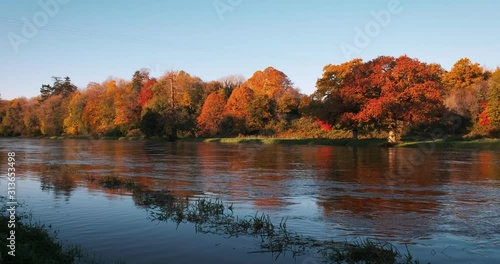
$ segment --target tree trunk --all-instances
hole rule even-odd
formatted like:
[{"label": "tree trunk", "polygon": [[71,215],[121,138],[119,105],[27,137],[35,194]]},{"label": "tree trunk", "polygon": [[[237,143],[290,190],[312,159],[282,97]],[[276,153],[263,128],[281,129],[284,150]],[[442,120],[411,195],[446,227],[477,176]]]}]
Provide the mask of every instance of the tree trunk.
[{"label": "tree trunk", "polygon": [[389,125],[389,130],[388,143],[392,144],[396,144],[397,142],[397,124],[398,123],[394,122]]},{"label": "tree trunk", "polygon": [[358,140],[358,130],[357,129],[353,129],[352,131],[353,135],[353,140]]},{"label": "tree trunk", "polygon": [[393,144],[397,143],[396,134],[395,130],[393,129],[392,128],[389,132],[388,143]]}]

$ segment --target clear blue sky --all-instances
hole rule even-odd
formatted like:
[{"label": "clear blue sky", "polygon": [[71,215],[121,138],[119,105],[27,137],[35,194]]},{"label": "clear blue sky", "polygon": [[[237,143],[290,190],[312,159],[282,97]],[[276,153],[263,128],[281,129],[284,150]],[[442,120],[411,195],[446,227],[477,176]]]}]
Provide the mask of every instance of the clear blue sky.
[{"label": "clear blue sky", "polygon": [[[422,61],[440,63],[447,70],[460,58],[467,57],[492,70],[500,64],[500,1],[492,0],[465,1],[461,0],[432,1],[428,0],[401,0],[396,12],[392,13],[389,23],[381,26],[371,13],[387,9],[391,0],[350,1],[330,0],[305,1],[291,0],[140,0],[45,0],[35,1],[0,0],[0,93],[5,100],[21,96],[32,97],[38,95],[41,85],[51,83],[51,76],[70,76],[78,88],[83,88],[90,82],[101,82],[111,77],[130,79],[135,71],[142,68],[151,68],[153,77],[157,77],[170,70],[183,70],[209,81],[231,74],[241,74],[248,78],[256,71],[272,66],[284,72],[303,93],[310,94],[315,90],[315,83],[325,65],[342,63],[349,59],[342,50],[342,45],[354,47],[358,28],[365,32],[368,25],[370,43],[361,45],[354,56],[369,60],[381,55],[399,56],[404,54]],[[58,7],[45,12],[40,3],[58,3]],[[24,21],[35,22],[38,32],[30,32]],[[374,24],[379,24],[379,31]]]}]

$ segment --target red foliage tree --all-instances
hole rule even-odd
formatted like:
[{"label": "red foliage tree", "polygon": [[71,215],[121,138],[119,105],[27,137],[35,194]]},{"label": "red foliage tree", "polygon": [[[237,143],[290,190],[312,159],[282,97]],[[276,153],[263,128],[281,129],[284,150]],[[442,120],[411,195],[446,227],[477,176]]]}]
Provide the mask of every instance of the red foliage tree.
[{"label": "red foliage tree", "polygon": [[344,128],[353,130],[353,137],[357,138],[357,130],[361,127],[382,127],[394,123],[402,122],[406,124],[424,123],[431,122],[438,119],[443,106],[442,97],[443,90],[441,83],[442,69],[435,65],[430,65],[405,56],[397,58],[382,56],[366,63],[356,60],[339,65],[330,65],[326,67],[322,79],[318,80],[318,89],[315,100],[320,109],[326,107],[330,116],[317,116],[322,120],[337,124]]},{"label": "red foliage tree", "polygon": [[151,87],[152,87],[158,83],[158,82],[155,78],[151,78],[153,79],[148,80],[142,87],[137,99],[140,106],[143,107],[152,99],[153,95],[153,93]]},{"label": "red foliage tree", "polygon": [[370,62],[372,70],[370,76],[371,82],[369,88],[374,91],[373,98],[368,98],[367,102],[356,118],[363,121],[378,120],[394,123],[400,121],[412,123],[426,123],[434,121],[438,119],[443,106],[442,97],[441,73],[440,69],[433,66],[405,56],[402,56],[396,59],[389,57],[380,57]]}]

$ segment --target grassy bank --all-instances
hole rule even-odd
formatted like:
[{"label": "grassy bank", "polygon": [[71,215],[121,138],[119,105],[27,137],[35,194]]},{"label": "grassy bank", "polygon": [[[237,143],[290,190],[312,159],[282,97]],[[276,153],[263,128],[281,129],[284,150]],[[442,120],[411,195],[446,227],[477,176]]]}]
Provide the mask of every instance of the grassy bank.
[{"label": "grassy bank", "polygon": [[465,149],[469,149],[500,150],[500,139],[438,139],[440,140],[414,141],[406,141],[401,143],[396,146],[401,147],[418,147],[422,145],[429,146],[431,145],[437,148],[450,148]]},{"label": "grassy bank", "polygon": [[[57,241],[55,235],[50,232],[44,225],[34,224],[24,224],[18,221],[15,229],[9,229],[8,224],[9,218],[4,215],[0,215],[0,263],[38,263],[42,264],[49,263],[72,263],[83,256],[82,252],[78,246],[64,248],[62,244]],[[15,237],[15,251],[13,251],[8,247],[11,241],[6,239],[11,235],[11,230],[15,231],[14,237]],[[9,255],[9,252],[15,254],[15,256]]]},{"label": "grassy bank", "polygon": [[[180,139],[181,142],[200,142],[211,143],[234,144],[272,144],[295,145],[317,145],[340,146],[371,147],[384,146],[387,141],[385,138],[379,139],[360,139],[356,140],[350,139],[289,139],[250,137],[242,137],[240,138],[196,138]],[[491,150],[500,149],[500,139],[467,139],[455,138],[453,139],[425,140],[404,140],[395,146],[398,147],[419,147],[419,145],[427,145],[432,144],[437,148],[457,148],[482,149]]]},{"label": "grassy bank", "polygon": [[[272,144],[295,145],[320,145],[343,146],[376,146],[385,142],[386,142],[386,139],[364,139],[354,140],[350,138],[332,139],[295,138],[291,139],[285,138],[261,137],[238,137],[234,138],[180,138],[176,141],[181,142],[214,143],[231,144],[264,144],[268,145]],[[91,140],[109,140],[132,141],[141,140],[165,142],[170,140],[168,138],[154,137],[147,138],[141,137],[103,137],[81,136],[61,136],[57,137],[39,137],[36,139],[50,139],[55,140],[68,139]]]},{"label": "grassy bank", "polygon": [[[270,145],[274,144],[291,145],[315,145],[338,146],[367,147],[385,146],[387,139],[383,138],[375,138],[354,140],[349,138],[337,139],[322,139],[300,138],[293,139],[264,137],[239,137],[235,138],[182,138],[176,141],[181,142],[212,143],[231,144],[255,144]],[[467,139],[463,138],[452,138],[447,139],[430,140],[420,139],[405,139],[395,146],[398,147],[419,147],[419,145],[427,145],[432,144],[437,148],[449,148],[478,149],[493,150],[500,149],[500,138]],[[95,137],[74,136],[70,137],[40,137],[37,139],[51,139],[55,140],[68,139],[93,140],[110,140],[131,141],[142,140],[162,142],[168,142],[168,138],[163,138],[155,137],[151,138],[135,137]]]},{"label": "grassy bank", "polygon": [[178,141],[185,142],[202,142],[211,143],[234,144],[272,144],[295,145],[319,145],[342,146],[376,146],[385,142],[386,142],[386,139],[358,139],[360,140],[345,139],[286,139],[259,137],[240,137],[238,138],[195,138],[181,139]]}]

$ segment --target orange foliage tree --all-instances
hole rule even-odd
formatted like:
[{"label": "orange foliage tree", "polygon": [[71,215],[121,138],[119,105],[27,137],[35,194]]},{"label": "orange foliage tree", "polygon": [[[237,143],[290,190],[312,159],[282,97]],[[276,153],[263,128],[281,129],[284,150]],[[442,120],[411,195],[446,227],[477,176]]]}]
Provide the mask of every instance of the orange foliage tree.
[{"label": "orange foliage tree", "polygon": [[246,119],[250,116],[249,109],[249,105],[255,97],[255,93],[249,87],[244,86],[235,89],[232,93],[227,102],[224,108],[224,112],[223,113],[224,117],[223,126],[227,133],[232,134],[246,133]]},{"label": "orange foliage tree", "polygon": [[298,117],[298,109],[301,96],[297,89],[293,88],[293,84],[287,76],[282,72],[272,67],[268,67],[263,71],[258,71],[254,73],[252,77],[242,84],[241,88],[247,89],[253,92],[253,97],[248,99],[245,106],[245,114],[246,132],[254,134],[262,133],[269,134],[274,134],[279,130],[284,129],[293,117]]},{"label": "orange foliage tree", "polygon": [[[115,116],[113,122],[120,135],[127,135],[130,131],[139,127],[139,125],[142,108],[137,99],[139,94],[139,90],[134,89],[133,83],[128,83],[125,81],[119,81],[114,92],[114,98]],[[146,79],[142,81],[145,83],[149,80]]]},{"label": "orange foliage tree", "polygon": [[360,112],[367,100],[366,91],[370,92],[367,85],[369,70],[361,59],[355,59],[338,65],[328,65],[324,67],[322,78],[318,79],[316,86],[317,90],[313,94],[304,110],[306,114],[314,116],[321,121],[353,131],[353,138],[357,139],[359,130],[364,128],[367,125],[354,117]]},{"label": "orange foliage tree", "polygon": [[214,92],[209,95],[205,101],[200,115],[197,119],[199,130],[198,134],[202,136],[215,136],[220,134],[221,130],[221,125],[224,118],[223,114],[224,110],[224,107],[226,103],[226,99],[224,95],[218,92]]},{"label": "orange foliage tree", "polygon": [[472,63],[469,58],[462,58],[454,64],[450,72],[446,72],[443,77],[443,83],[447,89],[451,90],[456,89],[464,89],[469,87],[474,84],[487,79],[489,75],[478,63]]}]

